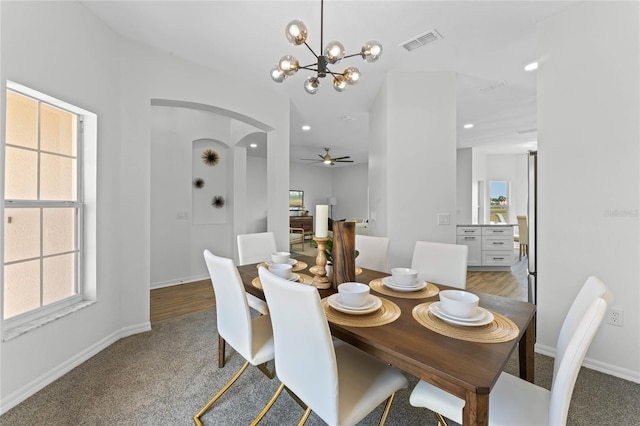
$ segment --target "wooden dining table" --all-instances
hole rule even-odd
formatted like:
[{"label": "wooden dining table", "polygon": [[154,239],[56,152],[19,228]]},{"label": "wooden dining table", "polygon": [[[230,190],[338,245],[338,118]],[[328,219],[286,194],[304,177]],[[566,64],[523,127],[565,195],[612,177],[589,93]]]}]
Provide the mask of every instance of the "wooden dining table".
[{"label": "wooden dining table", "polygon": [[[329,322],[332,335],[418,378],[434,385],[464,400],[463,425],[487,425],[489,414],[489,394],[516,347],[519,346],[519,372],[522,379],[533,382],[534,374],[535,305],[525,302],[493,295],[478,293],[480,306],[509,319],[518,328],[517,337],[509,341],[497,343],[480,343],[464,340],[434,332],[418,322],[412,314],[414,307],[421,303],[439,300],[437,295],[424,299],[398,297],[377,293],[372,289],[372,294],[391,301],[400,308],[400,316],[392,322],[381,326],[361,327],[347,326]],[[258,275],[257,263],[237,267],[247,292],[264,299],[263,291],[252,284]],[[388,273],[361,268],[361,273],[356,276],[356,281],[367,284],[376,279],[388,276]],[[298,260],[307,264],[308,268],[298,272],[313,276],[307,269],[315,265],[315,258],[307,256],[293,256]],[[324,298],[337,291],[333,289],[319,290],[320,296]],[[439,290],[451,288],[441,284],[436,284]]]}]

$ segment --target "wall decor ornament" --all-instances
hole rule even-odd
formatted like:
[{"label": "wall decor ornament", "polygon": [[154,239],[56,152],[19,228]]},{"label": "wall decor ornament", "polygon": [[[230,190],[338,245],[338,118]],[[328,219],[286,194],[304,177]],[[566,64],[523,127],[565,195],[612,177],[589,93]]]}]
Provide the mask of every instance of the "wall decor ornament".
[{"label": "wall decor ornament", "polygon": [[216,151],[211,149],[206,149],[203,153],[201,157],[203,162],[207,165],[210,166],[214,166],[219,163],[220,157],[219,155]]},{"label": "wall decor ornament", "polygon": [[198,189],[200,189],[204,187],[205,183],[204,179],[200,178],[196,178],[194,179],[193,180],[193,186]]},{"label": "wall decor ornament", "polygon": [[214,206],[216,208],[221,208],[225,205],[225,201],[223,197],[221,196],[215,196],[212,201],[212,206]]}]

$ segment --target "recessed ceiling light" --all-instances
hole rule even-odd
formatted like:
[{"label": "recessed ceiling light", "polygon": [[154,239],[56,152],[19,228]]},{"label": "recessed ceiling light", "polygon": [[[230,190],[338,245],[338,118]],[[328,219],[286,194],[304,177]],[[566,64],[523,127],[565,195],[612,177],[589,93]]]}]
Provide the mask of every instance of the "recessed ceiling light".
[{"label": "recessed ceiling light", "polygon": [[524,70],[527,71],[532,71],[537,69],[538,67],[538,63],[536,62],[532,62],[524,67]]},{"label": "recessed ceiling light", "polygon": [[463,127],[466,129],[469,129],[474,127],[475,126],[471,123],[467,123],[466,125],[465,123]]},{"label": "recessed ceiling light", "polygon": [[258,145],[255,143],[251,143],[250,146],[252,148],[257,148]]},{"label": "recessed ceiling light", "polygon": [[303,131],[308,131],[310,130],[310,126],[308,125],[303,125],[302,128]]}]

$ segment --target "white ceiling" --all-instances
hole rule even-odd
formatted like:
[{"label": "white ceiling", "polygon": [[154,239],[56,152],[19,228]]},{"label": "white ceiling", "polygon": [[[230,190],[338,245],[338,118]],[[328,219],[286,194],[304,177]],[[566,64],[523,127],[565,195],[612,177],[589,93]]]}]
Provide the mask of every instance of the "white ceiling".
[{"label": "white ceiling", "polygon": [[[291,133],[291,161],[316,157],[328,146],[333,157],[350,155],[356,164],[368,161],[369,110],[384,79],[395,72],[452,71],[457,74],[457,117],[458,147],[481,147],[488,152],[525,152],[536,145],[536,72],[525,72],[522,67],[536,60],[536,24],[577,4],[573,1],[352,1],[326,0],[324,4],[324,44],[334,39],[342,42],[348,54],[357,53],[365,42],[373,39],[382,43],[384,49],[380,61],[370,64],[357,57],[344,60],[331,68],[340,72],[348,66],[357,66],[361,72],[361,81],[341,94],[332,89],[330,77],[323,79],[318,94],[310,95],[303,90],[303,81],[313,73],[305,70],[279,84],[272,81],[268,72],[282,55],[295,55],[303,66],[316,61],[306,46],[293,46],[287,42],[284,31],[289,20],[301,19],[309,29],[308,44],[319,54],[320,1],[84,1],[85,6],[113,29],[124,36],[201,65],[245,79],[247,83],[286,93],[292,100]],[[435,28],[444,39],[409,52],[400,46],[403,42]],[[301,130],[302,123],[310,125],[312,130],[305,132]],[[466,122],[475,123],[472,129],[462,129]]]}]

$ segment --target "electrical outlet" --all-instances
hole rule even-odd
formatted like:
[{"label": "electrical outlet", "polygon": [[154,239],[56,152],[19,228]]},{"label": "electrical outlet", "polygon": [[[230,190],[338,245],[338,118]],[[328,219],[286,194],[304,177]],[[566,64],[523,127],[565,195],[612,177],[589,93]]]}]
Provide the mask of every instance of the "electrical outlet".
[{"label": "electrical outlet", "polygon": [[438,213],[437,216],[437,221],[438,225],[449,225],[450,223],[450,214],[448,213]]},{"label": "electrical outlet", "polygon": [[609,324],[617,326],[622,327],[624,323],[624,310],[615,308],[608,310],[607,323]]}]

